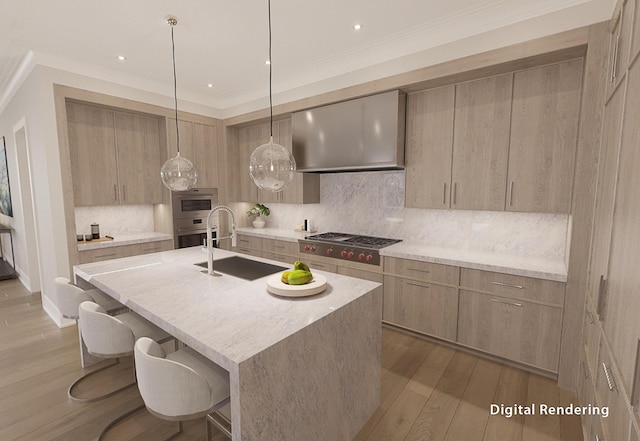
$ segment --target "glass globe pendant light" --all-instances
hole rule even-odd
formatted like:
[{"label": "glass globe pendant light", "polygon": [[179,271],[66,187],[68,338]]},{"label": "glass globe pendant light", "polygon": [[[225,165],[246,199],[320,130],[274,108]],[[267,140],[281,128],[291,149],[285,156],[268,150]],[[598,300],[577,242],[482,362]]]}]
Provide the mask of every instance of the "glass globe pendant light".
[{"label": "glass globe pendant light", "polygon": [[295,176],[296,165],[295,160],[291,152],[283,146],[273,142],[273,115],[272,92],[271,24],[271,13],[270,0],[268,0],[269,38],[269,97],[270,119],[270,138],[268,143],[261,145],[254,150],[250,156],[249,173],[251,179],[257,187],[273,192],[278,192],[284,190],[292,183]]},{"label": "glass globe pendant light", "polygon": [[176,131],[176,144],[177,152],[176,156],[167,160],[162,167],[160,173],[163,184],[172,191],[184,191],[192,189],[197,184],[198,174],[192,162],[186,158],[180,156],[180,143],[178,125],[177,94],[177,86],[175,60],[174,25],[177,25],[177,18],[169,16],[166,21],[171,27],[172,53],[173,66],[175,117]]}]

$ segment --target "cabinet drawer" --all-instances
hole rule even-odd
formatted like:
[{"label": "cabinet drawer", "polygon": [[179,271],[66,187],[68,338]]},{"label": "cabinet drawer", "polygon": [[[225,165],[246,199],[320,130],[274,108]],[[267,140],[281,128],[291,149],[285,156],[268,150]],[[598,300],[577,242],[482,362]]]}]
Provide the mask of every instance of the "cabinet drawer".
[{"label": "cabinet drawer", "polygon": [[564,302],[565,283],[506,274],[463,268],[460,275],[460,284],[461,288],[467,288],[476,291],[491,293],[504,296],[535,301],[545,302],[562,306]]},{"label": "cabinet drawer", "polygon": [[268,239],[262,238],[262,250],[273,253],[288,255],[297,256],[298,254],[298,242],[291,242],[280,240],[272,239]]},{"label": "cabinet drawer", "polygon": [[469,291],[460,290],[460,301],[458,321],[458,342],[465,345],[502,357],[541,368],[551,372],[557,372],[559,356],[562,318],[562,308],[549,306]]},{"label": "cabinet drawer", "polygon": [[293,267],[293,263],[295,262],[295,258],[291,256],[280,254],[278,254],[266,251],[262,251],[262,257],[264,258],[273,260],[285,263]]},{"label": "cabinet drawer", "polygon": [[157,241],[145,243],[140,244],[140,253],[145,254],[158,252],[171,250],[174,248],[172,240],[166,240],[162,241]]},{"label": "cabinet drawer", "polygon": [[262,246],[260,237],[245,235],[239,234],[237,240],[237,248],[250,248],[260,250]]},{"label": "cabinet drawer", "polygon": [[457,288],[399,278],[392,276],[384,275],[384,284],[383,320],[402,327],[433,336],[448,340],[455,341],[456,337],[458,300],[458,292]]},{"label": "cabinet drawer", "polygon": [[312,260],[305,257],[303,261],[310,267],[311,271],[315,269],[336,273],[337,273],[337,265],[330,264],[317,261],[318,260]]},{"label": "cabinet drawer", "polygon": [[365,271],[358,269],[342,266],[337,268],[338,275],[339,274],[362,279],[376,282],[383,283],[383,275],[377,272]]},{"label": "cabinet drawer", "polygon": [[262,257],[262,253],[259,249],[249,248],[239,246],[235,248],[232,251],[239,253],[245,254],[257,257]]},{"label": "cabinet drawer", "polygon": [[79,259],[80,263],[88,263],[101,261],[125,257],[124,249],[121,249],[126,247],[110,247],[102,249],[96,249],[81,251],[79,253]]},{"label": "cabinet drawer", "polygon": [[460,269],[459,267],[438,264],[414,260],[389,257],[384,257],[384,271],[394,275],[450,285],[457,286],[459,281]]},{"label": "cabinet drawer", "polygon": [[608,346],[605,339],[601,337],[596,377],[596,392],[599,404],[609,408],[609,416],[603,420],[606,433],[611,440],[619,440],[628,439],[632,413],[630,409],[626,404],[627,400],[624,390],[623,382],[618,370],[614,363]]}]

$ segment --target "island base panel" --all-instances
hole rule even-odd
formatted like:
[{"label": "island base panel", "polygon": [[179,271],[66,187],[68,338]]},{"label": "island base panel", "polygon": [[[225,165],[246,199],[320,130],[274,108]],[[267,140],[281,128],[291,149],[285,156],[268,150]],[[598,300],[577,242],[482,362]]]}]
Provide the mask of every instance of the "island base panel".
[{"label": "island base panel", "polygon": [[379,287],[259,354],[240,364],[237,377],[232,380],[232,394],[231,398],[234,441],[262,441],[266,440],[293,441],[352,441],[380,404],[382,287]]}]

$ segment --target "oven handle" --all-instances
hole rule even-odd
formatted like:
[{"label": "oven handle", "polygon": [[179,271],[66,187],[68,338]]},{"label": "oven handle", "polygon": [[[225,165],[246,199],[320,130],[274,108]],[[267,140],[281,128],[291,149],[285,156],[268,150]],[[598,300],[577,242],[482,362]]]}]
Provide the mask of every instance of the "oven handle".
[{"label": "oven handle", "polygon": [[[186,229],[176,228],[177,233],[180,234],[193,234],[206,233],[206,229],[199,228],[195,229]],[[218,227],[213,225],[212,230],[212,231],[217,233],[218,229]]]}]

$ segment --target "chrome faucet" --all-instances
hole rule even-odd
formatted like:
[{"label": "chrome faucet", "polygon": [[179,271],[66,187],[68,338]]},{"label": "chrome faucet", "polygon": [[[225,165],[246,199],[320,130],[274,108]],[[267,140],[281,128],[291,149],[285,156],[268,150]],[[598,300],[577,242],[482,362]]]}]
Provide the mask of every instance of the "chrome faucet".
[{"label": "chrome faucet", "polygon": [[208,269],[207,273],[210,275],[214,275],[213,260],[213,248],[212,243],[213,241],[211,225],[211,221],[212,215],[219,211],[223,211],[229,214],[232,223],[230,236],[222,238],[216,238],[216,241],[229,238],[231,239],[231,246],[236,247],[236,226],[234,213],[228,206],[216,206],[208,214],[206,227],[207,229],[207,241]]}]

